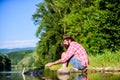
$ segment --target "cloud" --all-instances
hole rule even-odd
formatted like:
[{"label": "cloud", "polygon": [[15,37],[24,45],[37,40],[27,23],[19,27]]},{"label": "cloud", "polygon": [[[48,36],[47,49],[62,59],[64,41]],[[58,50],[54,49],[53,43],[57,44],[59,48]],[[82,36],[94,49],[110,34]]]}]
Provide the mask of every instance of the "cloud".
[{"label": "cloud", "polygon": [[14,48],[18,48],[31,47],[35,47],[37,42],[37,40],[15,40],[11,41],[8,41],[0,42],[0,48],[8,48],[9,49]]}]

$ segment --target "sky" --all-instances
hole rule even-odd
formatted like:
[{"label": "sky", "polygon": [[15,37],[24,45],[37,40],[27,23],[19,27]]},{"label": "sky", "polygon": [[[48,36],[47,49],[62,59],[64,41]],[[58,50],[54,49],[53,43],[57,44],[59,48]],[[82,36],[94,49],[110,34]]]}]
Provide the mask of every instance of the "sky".
[{"label": "sky", "polygon": [[0,0],[0,49],[6,48],[10,49],[15,48],[34,47],[35,47],[38,40],[39,40],[35,35],[36,31],[38,27],[38,26],[35,25],[33,19],[32,21],[32,16],[35,12],[37,7],[36,4],[37,4],[43,1],[44,0]]}]

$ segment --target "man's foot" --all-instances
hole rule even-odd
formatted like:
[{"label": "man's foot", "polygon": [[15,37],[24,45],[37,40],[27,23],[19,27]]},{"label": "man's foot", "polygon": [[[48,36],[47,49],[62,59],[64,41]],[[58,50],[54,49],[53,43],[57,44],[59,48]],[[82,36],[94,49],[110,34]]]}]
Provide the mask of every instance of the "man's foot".
[{"label": "man's foot", "polygon": [[70,68],[70,72],[78,72],[79,69],[75,68]]},{"label": "man's foot", "polygon": [[87,68],[86,68],[82,70],[81,69],[82,73],[86,73],[87,72]]}]

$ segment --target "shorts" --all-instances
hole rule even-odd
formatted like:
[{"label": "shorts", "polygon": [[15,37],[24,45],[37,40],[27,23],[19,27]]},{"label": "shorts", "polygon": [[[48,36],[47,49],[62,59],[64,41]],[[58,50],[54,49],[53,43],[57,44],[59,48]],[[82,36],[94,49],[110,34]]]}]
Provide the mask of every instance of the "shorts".
[{"label": "shorts", "polygon": [[77,59],[78,58],[73,57],[71,59],[70,57],[69,63],[74,67],[80,70],[82,70],[86,68],[86,66],[84,66],[80,63],[82,62]]}]

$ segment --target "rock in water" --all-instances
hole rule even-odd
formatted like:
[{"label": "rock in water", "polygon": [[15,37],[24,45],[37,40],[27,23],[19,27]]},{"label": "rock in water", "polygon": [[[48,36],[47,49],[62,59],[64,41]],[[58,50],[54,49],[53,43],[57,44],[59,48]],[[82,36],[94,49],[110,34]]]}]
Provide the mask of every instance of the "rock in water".
[{"label": "rock in water", "polygon": [[41,67],[30,70],[26,71],[23,73],[24,75],[33,76],[41,76],[43,74],[44,70],[44,66],[39,66]]},{"label": "rock in water", "polygon": [[71,71],[67,68],[62,68],[58,69],[57,73],[60,74],[69,74],[70,72]]}]

